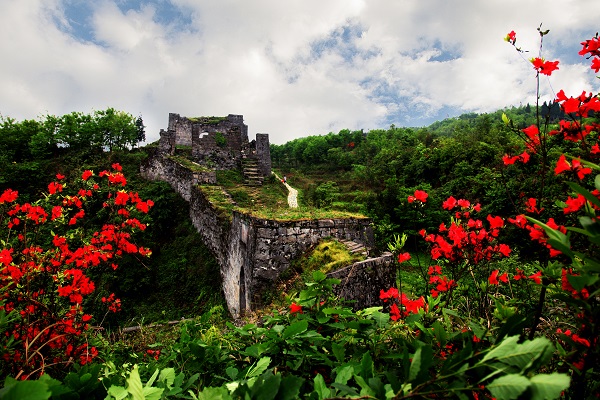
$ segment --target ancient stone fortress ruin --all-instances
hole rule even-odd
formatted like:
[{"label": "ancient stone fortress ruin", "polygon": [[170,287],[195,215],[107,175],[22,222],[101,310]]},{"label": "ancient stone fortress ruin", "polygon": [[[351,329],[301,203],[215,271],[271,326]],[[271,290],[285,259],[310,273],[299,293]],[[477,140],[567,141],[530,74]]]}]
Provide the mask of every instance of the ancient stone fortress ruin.
[{"label": "ancient stone fortress ruin", "polygon": [[270,144],[268,134],[256,133],[256,140],[248,141],[248,128],[243,119],[243,115],[236,115],[230,114],[225,117],[199,117],[195,118],[183,117],[178,114],[170,113],[167,131],[161,129],[159,147],[162,152],[172,155],[176,155],[178,146],[191,148],[191,159],[198,164],[217,170],[241,169],[248,183],[260,185],[265,177],[271,174]]},{"label": "ancient stone fortress ruin", "polygon": [[[280,221],[258,218],[235,210],[228,217],[223,216],[202,189],[204,185],[217,185],[215,170],[242,169],[248,185],[260,185],[265,177],[271,175],[271,165],[268,134],[258,134],[252,142],[248,141],[248,129],[241,116],[186,118],[176,114],[169,114],[168,130],[161,130],[158,146],[141,167],[141,173],[146,179],[167,181],[190,205],[190,218],[206,245],[214,255],[220,267],[222,289],[230,312],[235,318],[261,304],[261,295],[266,290],[272,290],[274,281],[290,266],[292,260],[299,257],[322,239],[333,238],[358,244],[368,249],[373,247],[374,241],[371,220],[364,217],[311,220],[307,219]],[[372,258],[329,274],[342,280],[336,291],[346,299],[354,299],[358,308],[378,304],[379,289],[391,287],[396,279],[391,253],[381,257]],[[183,163],[178,153],[184,153],[191,159]]]}]

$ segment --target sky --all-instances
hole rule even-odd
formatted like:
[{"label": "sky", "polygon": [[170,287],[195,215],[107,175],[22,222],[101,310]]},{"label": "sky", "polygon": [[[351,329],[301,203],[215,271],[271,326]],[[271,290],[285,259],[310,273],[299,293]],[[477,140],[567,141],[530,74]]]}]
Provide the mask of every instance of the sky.
[{"label": "sky", "polygon": [[[90,113],[112,107],[143,118],[148,143],[158,139],[160,129],[167,129],[169,112],[191,117],[242,114],[252,140],[255,133],[269,133],[271,143],[282,144],[299,137],[325,134],[345,129],[369,131],[394,125],[418,127],[468,112],[482,113],[535,102],[536,85],[535,72],[527,59],[540,55],[540,36],[536,28],[551,30],[543,39],[542,56],[547,60],[559,60],[559,70],[541,80],[541,100],[551,100],[560,89],[575,97],[584,90],[598,92],[600,85],[586,59],[578,55],[582,41],[593,37],[600,28],[599,0],[139,0],[0,0],[0,115],[21,120],[76,112]],[[517,46],[529,52],[521,53],[502,39],[513,29],[517,35]]]}]

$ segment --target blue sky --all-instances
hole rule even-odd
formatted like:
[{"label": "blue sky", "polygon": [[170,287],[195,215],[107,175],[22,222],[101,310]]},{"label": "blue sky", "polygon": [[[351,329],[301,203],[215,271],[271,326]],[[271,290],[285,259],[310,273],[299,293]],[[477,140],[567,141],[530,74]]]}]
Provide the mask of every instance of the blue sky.
[{"label": "blue sky", "polygon": [[560,69],[542,83],[542,99],[551,99],[558,89],[577,96],[583,90],[598,92],[598,81],[584,59],[577,55],[581,42],[599,31],[600,11],[595,0],[325,0],[95,0],[0,0],[0,114],[21,120],[74,111],[88,112],[113,107],[144,118],[149,142],[157,139],[160,128],[166,128],[170,111],[186,116],[243,114],[251,135],[269,132],[272,143],[282,144],[294,138],[335,132],[346,128],[367,130],[395,126],[423,126],[437,120],[467,112],[488,112],[509,106],[535,102],[535,74],[529,63],[502,39],[511,29],[517,32],[518,45],[530,51],[525,57],[537,56],[539,44],[538,26],[551,31],[544,39],[544,58],[560,61]]}]

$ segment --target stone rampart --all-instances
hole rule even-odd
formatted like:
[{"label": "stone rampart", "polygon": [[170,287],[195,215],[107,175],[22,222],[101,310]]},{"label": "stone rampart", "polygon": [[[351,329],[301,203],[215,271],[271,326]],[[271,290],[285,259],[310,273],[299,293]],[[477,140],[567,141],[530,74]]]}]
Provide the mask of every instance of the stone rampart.
[{"label": "stone rampart", "polygon": [[166,157],[155,155],[148,158],[147,162],[141,166],[141,173],[146,179],[153,180],[161,180],[165,181],[188,202],[191,200],[191,188],[195,185],[206,183],[216,183],[216,171],[203,171],[195,172],[185,167],[173,159],[167,156]]},{"label": "stone rampart", "polygon": [[[148,179],[167,181],[190,205],[190,218],[206,245],[213,253],[220,266],[221,276],[221,285],[230,313],[237,318],[245,311],[251,310],[261,304],[261,297],[266,289],[271,289],[274,282],[290,265],[291,261],[301,255],[313,245],[325,238],[346,239],[372,248],[374,241],[370,218],[362,218],[279,221],[258,218],[235,211],[230,215],[222,215],[211,203],[199,184],[197,176],[172,159],[156,151],[142,167],[142,175]],[[390,273],[391,258],[384,258],[366,261],[336,272],[332,276],[343,280],[336,290],[347,299],[356,299],[361,306],[379,304],[378,298],[379,290],[390,286],[396,274]]]}]

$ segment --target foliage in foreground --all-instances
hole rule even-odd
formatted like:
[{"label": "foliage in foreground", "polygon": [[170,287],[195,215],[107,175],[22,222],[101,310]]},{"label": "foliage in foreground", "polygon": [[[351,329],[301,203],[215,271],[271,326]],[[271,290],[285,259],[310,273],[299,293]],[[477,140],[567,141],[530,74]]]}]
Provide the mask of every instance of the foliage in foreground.
[{"label": "foliage in foreground", "polygon": [[[316,399],[343,397],[384,398],[407,398],[419,395],[466,398],[489,395],[499,399],[511,399],[520,396],[538,399],[555,398],[569,386],[569,376],[557,373],[540,373],[540,368],[548,366],[555,349],[547,338],[523,339],[518,316],[491,333],[474,323],[461,327],[460,318],[431,296],[427,305],[407,314],[405,319],[394,322],[379,306],[355,312],[332,295],[332,285],[339,282],[315,271],[312,281],[298,295],[288,312],[276,312],[258,324],[249,324],[239,327],[229,324],[223,335],[215,335],[210,321],[197,321],[182,324],[178,342],[144,365],[123,364],[122,368],[115,368],[116,359],[102,367],[95,365],[73,372],[61,383],[46,376],[37,381],[20,382],[7,378],[2,394],[5,399],[17,398],[19,390],[35,389],[41,398],[60,398],[58,394],[88,390],[88,396],[102,397],[107,393],[109,399],[210,398],[293,399],[302,397]],[[474,331],[482,338],[474,340]],[[91,385],[100,379],[102,385]]]}]

